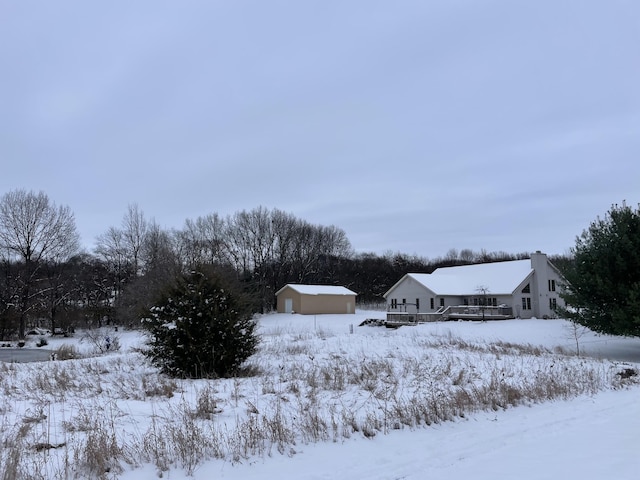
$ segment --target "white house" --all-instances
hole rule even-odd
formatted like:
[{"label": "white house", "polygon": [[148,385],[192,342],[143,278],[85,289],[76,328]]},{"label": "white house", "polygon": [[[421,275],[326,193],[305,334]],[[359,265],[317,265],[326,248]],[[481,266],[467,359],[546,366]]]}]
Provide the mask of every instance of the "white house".
[{"label": "white house", "polygon": [[564,301],[559,295],[560,287],[564,280],[560,272],[548,259],[546,255],[538,251],[531,255],[530,260],[519,260],[451,267],[439,268],[430,274],[408,273],[384,294],[389,314],[400,313],[411,315],[418,314],[412,320],[434,320],[436,316],[448,318],[476,318],[488,316],[490,318],[554,318],[556,307],[565,307]]}]

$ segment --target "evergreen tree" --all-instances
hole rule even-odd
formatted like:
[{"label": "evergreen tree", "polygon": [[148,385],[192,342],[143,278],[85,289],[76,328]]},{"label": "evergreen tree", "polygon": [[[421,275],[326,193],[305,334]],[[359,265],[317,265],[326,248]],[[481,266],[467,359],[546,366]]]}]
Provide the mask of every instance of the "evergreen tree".
[{"label": "evergreen tree", "polygon": [[182,277],[150,310],[143,322],[150,334],[149,348],[146,352],[152,363],[171,376],[197,378],[225,377],[233,374],[243,362],[254,353],[258,341],[255,331],[256,324],[252,317],[252,305],[238,288],[214,272],[201,270]]},{"label": "evergreen tree", "polygon": [[604,218],[598,218],[576,240],[573,265],[564,273],[568,284],[563,296],[568,306],[564,313],[568,318],[597,332],[618,335],[640,336],[640,209],[635,210],[623,203],[622,206],[614,205]]}]

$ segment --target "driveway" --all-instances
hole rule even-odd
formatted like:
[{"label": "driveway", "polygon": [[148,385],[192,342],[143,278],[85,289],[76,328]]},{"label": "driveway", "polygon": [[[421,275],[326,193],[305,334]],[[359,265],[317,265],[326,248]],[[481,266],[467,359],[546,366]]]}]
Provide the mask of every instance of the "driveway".
[{"label": "driveway", "polygon": [[30,362],[49,361],[52,351],[53,350],[26,348],[28,349],[12,348],[0,348],[0,361],[10,363],[23,363]]}]

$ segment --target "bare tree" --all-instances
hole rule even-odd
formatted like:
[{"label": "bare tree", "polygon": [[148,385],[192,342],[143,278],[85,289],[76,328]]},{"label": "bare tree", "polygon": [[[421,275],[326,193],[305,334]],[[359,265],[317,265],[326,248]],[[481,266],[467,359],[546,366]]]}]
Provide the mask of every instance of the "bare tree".
[{"label": "bare tree", "polygon": [[275,240],[271,212],[264,207],[261,206],[249,211],[243,210],[227,218],[225,232],[229,256],[236,269],[243,277],[258,271],[262,273],[266,265],[273,260],[273,249]]},{"label": "bare tree", "polygon": [[12,334],[16,332],[19,318],[17,310],[18,299],[21,295],[16,273],[20,270],[12,260],[11,255],[6,249],[1,249],[0,256],[2,261],[0,269],[1,273],[0,292],[0,339],[8,338]]},{"label": "bare tree", "polygon": [[139,275],[143,266],[141,263],[141,253],[149,227],[149,223],[145,218],[144,214],[140,209],[137,204],[129,204],[127,213],[124,217],[122,223],[122,232],[125,245],[132,263],[134,275]]},{"label": "bare tree", "polygon": [[110,265],[110,269],[114,272],[116,282],[114,286],[116,295],[122,290],[123,284],[133,277],[140,275],[144,267],[142,259],[143,255],[143,249],[149,229],[149,223],[145,218],[144,214],[139,208],[137,204],[131,204],[123,218],[121,228],[110,226],[105,233],[98,236],[96,246],[95,253]]},{"label": "bare tree", "polygon": [[473,251],[471,249],[465,248],[460,251],[459,257],[462,263],[469,264],[469,263],[473,263],[475,259],[475,255]]},{"label": "bare tree", "polygon": [[445,261],[446,261],[452,264],[456,264],[458,260],[459,256],[458,249],[454,248],[449,249],[449,250],[445,256]]},{"label": "bare tree", "polygon": [[110,227],[105,233],[98,236],[95,251],[96,255],[103,260],[109,270],[112,284],[113,292],[116,300],[120,296],[125,284],[133,274],[133,267],[130,262],[124,237],[122,230],[114,227]]},{"label": "bare tree", "polygon": [[180,250],[185,264],[194,267],[199,265],[212,264],[218,263],[223,264],[229,262],[228,248],[225,236],[225,223],[216,212],[202,217],[198,217],[195,221],[186,219],[184,229],[177,234],[179,241]]},{"label": "bare tree", "polygon": [[74,295],[71,301],[82,313],[81,317],[85,326],[101,326],[104,319],[109,318],[112,312],[113,289],[112,274],[106,262],[96,256],[86,253],[82,253],[73,257],[67,263],[67,267],[70,271],[70,282],[74,285],[72,291]]},{"label": "bare tree", "polygon": [[317,282],[322,267],[318,259],[330,257],[346,257],[351,255],[352,249],[344,231],[334,226],[322,226],[309,224],[305,221],[299,221],[291,254],[292,268],[295,279],[299,282]]},{"label": "bare tree", "polygon": [[578,323],[574,320],[570,318],[568,327],[569,337],[575,342],[576,350],[576,356],[581,356],[580,340],[585,334],[589,332],[588,328]]},{"label": "bare tree", "polygon": [[21,291],[19,303],[19,337],[24,339],[26,318],[31,304],[31,300],[36,283],[36,274],[42,262],[56,262],[65,261],[79,249],[79,236],[76,229],[75,218],[69,207],[63,206],[57,207],[44,192],[36,193],[24,190],[16,190],[5,194],[0,201],[0,244],[13,258],[24,263],[24,269],[21,281]]},{"label": "bare tree", "polygon": [[182,264],[175,248],[175,240],[176,236],[161,228],[155,221],[150,220],[140,254],[140,263],[143,267],[142,271],[128,282],[115,305],[117,321],[133,325],[151,306],[160,293],[174,283],[182,271]]},{"label": "bare tree", "polygon": [[148,229],[143,246],[141,259],[145,267],[144,271],[145,275],[161,271],[165,274],[173,277],[179,273],[181,268],[181,263],[175,247],[176,241],[176,234],[163,229],[152,219],[148,224]]},{"label": "bare tree", "polygon": [[113,304],[115,307],[122,298],[125,288],[130,284],[143,275],[146,267],[144,250],[150,230],[150,222],[146,219],[144,214],[137,204],[130,204],[121,222],[121,228],[111,227],[103,234],[98,237],[95,253],[107,263],[112,274],[114,293]]},{"label": "bare tree", "polygon": [[482,321],[485,321],[485,311],[488,304],[488,295],[490,292],[489,287],[484,285],[480,285],[475,289],[480,298],[479,302],[482,315]]},{"label": "bare tree", "polygon": [[274,233],[273,259],[271,263],[272,269],[272,287],[274,293],[287,282],[293,278],[293,271],[292,258],[297,232],[298,226],[301,222],[292,214],[277,209],[272,211],[271,216],[271,221]]}]

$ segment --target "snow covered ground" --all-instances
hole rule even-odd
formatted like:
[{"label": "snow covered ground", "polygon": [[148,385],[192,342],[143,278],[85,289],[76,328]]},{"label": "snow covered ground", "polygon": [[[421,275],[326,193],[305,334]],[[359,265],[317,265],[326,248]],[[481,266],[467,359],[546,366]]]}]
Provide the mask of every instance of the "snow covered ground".
[{"label": "snow covered ground", "polygon": [[[640,470],[640,441],[637,433],[640,426],[640,392],[637,387],[626,391],[607,392],[587,397],[479,414],[470,419],[445,423],[424,429],[408,430],[378,436],[371,440],[352,440],[340,444],[329,443],[307,446],[298,454],[290,458],[276,456],[247,464],[232,466],[213,463],[196,472],[195,478],[219,478],[253,480],[269,478],[322,480],[327,479],[355,479],[384,480],[399,479],[496,480],[500,479],[539,480],[575,479],[590,480],[612,479],[621,480],[637,480]],[[146,476],[131,475],[127,478],[154,478],[150,470]]]},{"label": "snow covered ground", "polygon": [[[48,349],[71,344],[87,359],[74,361],[0,365],[2,383],[0,417],[3,445],[0,455],[3,476],[13,466],[9,441],[23,445],[19,466],[27,478],[63,478],[69,472],[83,472],[77,464],[90,449],[91,431],[111,432],[118,438],[117,455],[124,467],[93,475],[97,478],[148,479],[162,478],[295,479],[476,479],[637,478],[640,467],[640,387],[633,377],[621,383],[620,372],[640,368],[640,340],[596,335],[559,320],[518,320],[487,322],[445,322],[393,329],[357,326],[366,318],[382,318],[384,313],[359,311],[356,315],[327,315],[311,316],[272,314],[259,318],[262,347],[253,361],[261,373],[255,377],[213,381],[179,381],[175,386],[158,376],[135,352],[142,340],[138,332],[105,330],[98,335],[78,332],[74,338],[49,338]],[[523,385],[534,392],[550,378],[570,384],[575,376],[575,385],[585,384],[583,393],[564,392],[554,401],[538,402],[514,396],[513,406],[499,403],[453,415],[449,421],[412,422],[392,415],[392,402],[429,397],[434,401],[453,392],[481,390],[484,385]],[[196,443],[171,459],[153,452],[168,444],[167,451],[189,445],[188,438],[169,445],[168,438],[191,431],[192,440],[207,432],[238,453],[204,460]],[[193,416],[182,417],[184,411],[195,412],[204,399],[215,400],[211,417],[182,430],[177,424],[193,421]],[[263,428],[253,418],[271,426],[271,437],[248,446],[246,429]],[[101,352],[106,335],[118,341],[120,349]],[[35,451],[32,446],[45,441],[62,447]],[[19,439],[14,425],[35,425]],[[368,364],[377,366],[372,378],[365,377]],[[280,431],[273,428],[274,418],[281,420]],[[56,385],[70,382],[62,394]],[[315,414],[320,426],[308,424]],[[203,424],[214,425],[211,430],[201,430]],[[295,435],[295,442],[281,441]],[[211,397],[204,395],[213,384]],[[103,419],[90,416],[99,411]],[[172,392],[163,398],[163,389]]]}]

